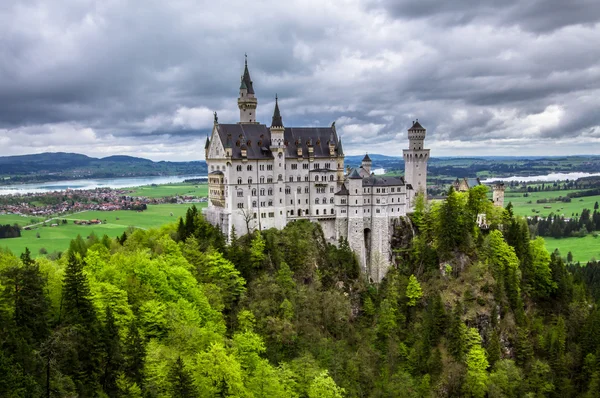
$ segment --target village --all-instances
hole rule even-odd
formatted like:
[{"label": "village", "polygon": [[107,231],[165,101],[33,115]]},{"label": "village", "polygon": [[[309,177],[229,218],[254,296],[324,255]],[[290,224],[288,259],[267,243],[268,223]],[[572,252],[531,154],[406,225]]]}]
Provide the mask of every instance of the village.
[{"label": "village", "polygon": [[[92,190],[74,190],[70,189],[43,193],[30,193],[22,195],[10,195],[0,196],[0,215],[10,214],[31,217],[49,218],[86,211],[111,211],[122,210],[143,211],[150,205],[172,203],[199,203],[204,202],[208,199],[187,195],[182,195],[159,197],[149,197],[133,195],[135,191],[128,189],[97,188]],[[100,223],[100,220],[90,220],[86,223]]]}]

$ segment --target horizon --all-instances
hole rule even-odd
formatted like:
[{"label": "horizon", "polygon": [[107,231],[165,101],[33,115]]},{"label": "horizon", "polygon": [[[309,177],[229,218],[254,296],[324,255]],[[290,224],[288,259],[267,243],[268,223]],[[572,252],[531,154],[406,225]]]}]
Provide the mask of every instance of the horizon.
[{"label": "horizon", "polygon": [[419,119],[427,131],[426,146],[435,157],[514,156],[600,155],[600,117],[596,99],[600,97],[600,48],[593,44],[600,35],[600,5],[587,2],[574,7],[569,2],[485,2],[425,3],[415,0],[351,0],[341,3],[323,4],[317,1],[265,2],[248,9],[246,3],[147,3],[143,15],[128,3],[82,4],[75,6],[66,0],[50,3],[9,1],[0,13],[7,35],[2,39],[4,52],[0,60],[0,156],[47,152],[72,152],[100,158],[115,154],[145,158],[155,161],[203,161],[205,138],[213,126],[213,112],[217,112],[222,123],[238,122],[237,99],[245,52],[258,102],[257,121],[269,125],[277,93],[285,126],[336,126],[347,154],[379,153],[388,156],[401,156],[412,120]]}]

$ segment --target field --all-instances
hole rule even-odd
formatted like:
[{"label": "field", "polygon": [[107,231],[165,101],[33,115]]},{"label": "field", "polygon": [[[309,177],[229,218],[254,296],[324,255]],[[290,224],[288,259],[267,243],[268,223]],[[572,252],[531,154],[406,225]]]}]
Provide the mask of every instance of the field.
[{"label": "field", "polygon": [[18,215],[10,214],[5,215],[0,215],[0,225],[4,225],[8,224],[12,225],[17,224],[22,227],[31,224],[43,221],[43,218],[35,217],[26,217]]},{"label": "field", "polygon": [[[123,210],[107,212],[97,211],[88,211],[59,218],[68,220],[68,224],[55,227],[41,225],[29,231],[23,230],[21,238],[4,239],[0,240],[0,247],[9,249],[16,254],[22,253],[27,246],[35,257],[43,247],[49,253],[56,251],[62,251],[68,248],[70,241],[80,235],[85,238],[93,232],[100,237],[105,234],[112,238],[119,236],[130,226],[141,228],[158,227],[165,224],[175,222],[183,215],[191,205],[163,204],[165,205],[150,205],[146,211],[140,212]],[[99,218],[103,223],[99,225],[74,225],[73,220],[90,220]],[[7,220],[13,220],[16,216],[3,214],[0,218],[0,224],[12,223]],[[197,208],[205,207],[207,203],[196,203]],[[40,239],[35,236],[40,233]]]},{"label": "field", "polygon": [[[555,191],[533,192],[528,194],[528,197],[523,197],[523,193],[506,192],[505,197],[505,204],[512,203],[515,214],[523,216],[546,216],[552,213],[569,217],[574,213],[580,214],[583,209],[587,208],[593,211],[595,202],[600,202],[600,196],[593,196],[578,198],[572,198],[571,203],[557,202],[536,204],[537,199],[546,199],[555,198],[559,196],[566,196],[569,192],[577,192],[573,190],[564,190],[562,191]],[[533,212],[532,209],[540,212]]]},{"label": "field", "polygon": [[586,237],[580,238],[571,237],[569,238],[555,239],[546,237],[545,240],[547,249],[551,252],[558,248],[562,258],[566,258],[569,251],[572,253],[574,262],[580,261],[583,265],[592,259],[600,260],[600,237],[595,238],[591,235],[587,235]]},{"label": "field", "polygon": [[188,196],[206,197],[208,194],[208,184],[203,184],[172,183],[174,184],[153,185],[155,186],[150,185],[138,187],[130,188],[133,191],[132,196],[140,196],[152,198],[157,198],[169,196],[183,195]]}]

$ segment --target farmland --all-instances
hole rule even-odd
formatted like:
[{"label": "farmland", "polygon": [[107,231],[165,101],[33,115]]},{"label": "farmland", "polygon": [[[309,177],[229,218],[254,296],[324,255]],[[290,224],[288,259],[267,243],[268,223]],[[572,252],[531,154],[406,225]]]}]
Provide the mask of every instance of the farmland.
[{"label": "farmland", "polygon": [[128,189],[131,191],[130,196],[136,196],[152,198],[156,198],[180,196],[187,196],[206,197],[208,194],[208,184],[203,184],[173,183],[174,184],[152,185],[148,185]]},{"label": "farmland", "polygon": [[574,262],[580,262],[583,266],[589,261],[593,259],[600,260],[600,237],[595,237],[592,235],[588,235],[581,238],[574,237],[558,239],[547,237],[544,238],[548,251],[552,252],[558,248],[562,258],[566,258],[569,251],[572,253]]},{"label": "farmland", "polygon": [[[164,204],[160,205],[149,205],[147,211],[139,212],[126,210],[110,211],[88,211],[64,216],[59,219],[65,219],[69,222],[63,225],[59,221],[57,227],[50,227],[51,221],[45,226],[39,225],[36,229],[22,230],[21,238],[4,239],[0,241],[0,247],[9,249],[14,253],[18,254],[24,251],[27,246],[35,257],[43,247],[48,253],[67,249],[70,241],[80,235],[85,238],[93,233],[100,237],[105,234],[112,238],[119,236],[129,227],[144,228],[158,227],[165,224],[176,222],[180,216],[184,215],[191,204]],[[20,225],[27,225],[19,220],[26,218],[13,215],[0,215],[0,224],[11,224],[18,220]],[[74,225],[73,220],[91,220],[98,219],[103,223],[96,225]],[[205,207],[207,203],[197,203],[197,208]],[[40,237],[36,238],[38,233]]]},{"label": "farmland", "polygon": [[[539,199],[552,199],[561,196],[565,197],[569,193],[577,191],[573,190],[549,191],[539,192],[530,192],[526,198],[523,193],[510,192],[507,190],[505,197],[505,206],[510,201],[513,205],[513,210],[517,215],[526,216],[547,216],[551,213],[559,215],[563,215],[568,218],[573,214],[580,214],[584,207],[593,211],[595,202],[600,202],[600,196],[593,196],[578,198],[572,198],[572,201],[568,203],[559,201],[550,203],[535,203]],[[532,211],[534,208],[536,212]]]}]

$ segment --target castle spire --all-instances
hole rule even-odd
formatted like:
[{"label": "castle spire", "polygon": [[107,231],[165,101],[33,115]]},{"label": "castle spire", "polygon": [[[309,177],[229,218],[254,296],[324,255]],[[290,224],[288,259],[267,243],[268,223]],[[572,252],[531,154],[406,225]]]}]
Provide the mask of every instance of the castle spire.
[{"label": "castle spire", "polygon": [[238,101],[238,107],[240,111],[240,123],[256,123],[256,116],[257,100],[253,88],[253,84],[249,72],[247,59],[247,55],[245,53],[245,62],[244,71],[241,77],[240,90]]},{"label": "castle spire", "polygon": [[254,94],[254,92],[251,78],[249,72],[247,58],[247,54],[245,54],[245,66],[244,73],[242,77],[242,85],[246,85],[247,93],[250,94]]},{"label": "castle spire", "polygon": [[278,98],[276,93],[276,101],[273,115],[272,120],[271,127],[283,127],[283,124],[282,119],[278,105]]}]

